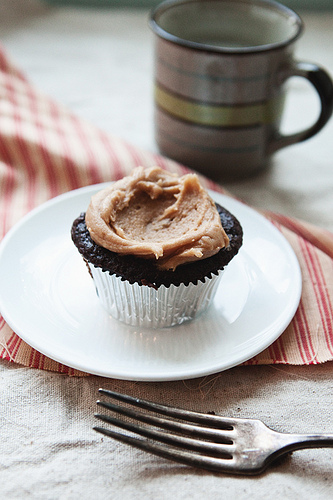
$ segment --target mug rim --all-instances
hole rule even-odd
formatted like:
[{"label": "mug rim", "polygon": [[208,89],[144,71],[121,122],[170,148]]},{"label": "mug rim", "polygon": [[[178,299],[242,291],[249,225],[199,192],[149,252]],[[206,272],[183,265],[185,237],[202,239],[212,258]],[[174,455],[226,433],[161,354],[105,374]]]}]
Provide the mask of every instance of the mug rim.
[{"label": "mug rim", "polygon": [[292,9],[274,0],[214,0],[212,1],[235,3],[251,4],[259,6],[275,8],[278,11],[288,14],[289,17],[294,19],[297,29],[295,34],[280,42],[269,43],[256,46],[234,47],[228,47],[212,45],[201,42],[197,42],[182,38],[169,32],[160,26],[157,20],[158,15],[168,10],[183,4],[208,2],[213,0],[164,0],[150,11],[149,23],[152,30],[155,34],[165,40],[184,47],[204,51],[233,55],[239,55],[253,53],[261,53],[286,47],[296,41],[302,33],[304,26],[301,17]]}]

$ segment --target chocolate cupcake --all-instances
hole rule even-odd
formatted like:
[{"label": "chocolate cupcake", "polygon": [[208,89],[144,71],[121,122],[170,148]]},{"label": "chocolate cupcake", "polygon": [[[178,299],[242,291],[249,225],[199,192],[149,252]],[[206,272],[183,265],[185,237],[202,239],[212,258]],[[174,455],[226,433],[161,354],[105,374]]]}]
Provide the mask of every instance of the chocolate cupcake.
[{"label": "chocolate cupcake", "polygon": [[138,166],[129,177],[125,177],[93,196],[86,213],[82,213],[72,224],[72,240],[87,264],[94,280],[98,295],[105,309],[115,318],[132,325],[158,328],[176,325],[193,318],[206,309],[214,295],[224,268],[238,252],[242,244],[242,229],[237,219],[224,208],[215,204],[200,184],[197,175],[191,174],[179,177],[156,167],[145,169]]}]

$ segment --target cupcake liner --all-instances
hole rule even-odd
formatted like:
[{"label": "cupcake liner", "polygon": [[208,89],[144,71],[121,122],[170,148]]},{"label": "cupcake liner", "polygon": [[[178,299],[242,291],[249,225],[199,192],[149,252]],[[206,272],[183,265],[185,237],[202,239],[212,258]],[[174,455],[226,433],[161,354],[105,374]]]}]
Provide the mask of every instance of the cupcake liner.
[{"label": "cupcake liner", "polygon": [[91,274],[93,278],[98,296],[104,308],[114,318],[129,325],[153,328],[161,328],[174,326],[195,318],[207,308],[214,297],[224,270],[222,270],[208,278],[195,284],[191,283],[187,285],[182,284],[178,286],[173,285],[169,287],[161,286],[157,289],[136,283],[132,284],[87,262]]}]

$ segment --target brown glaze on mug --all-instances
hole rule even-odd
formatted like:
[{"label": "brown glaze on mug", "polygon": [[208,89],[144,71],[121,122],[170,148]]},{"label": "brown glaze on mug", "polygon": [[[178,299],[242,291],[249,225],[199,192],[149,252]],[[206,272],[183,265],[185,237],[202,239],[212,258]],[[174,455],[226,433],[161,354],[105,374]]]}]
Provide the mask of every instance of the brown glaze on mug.
[{"label": "brown glaze on mug", "polygon": [[[293,56],[295,43],[303,31],[302,21],[296,13],[276,2],[263,0],[167,0],[152,11],[150,23],[155,35],[155,130],[158,147],[163,154],[214,178],[241,178],[265,167],[272,153],[283,147],[305,140],[316,134],[327,122],[332,115],[333,103],[333,83],[326,71],[315,65],[296,61]],[[285,82],[292,76],[300,76],[309,80],[318,92],[321,102],[321,114],[312,127],[295,134],[285,136],[280,133],[280,128],[285,98]]]}]

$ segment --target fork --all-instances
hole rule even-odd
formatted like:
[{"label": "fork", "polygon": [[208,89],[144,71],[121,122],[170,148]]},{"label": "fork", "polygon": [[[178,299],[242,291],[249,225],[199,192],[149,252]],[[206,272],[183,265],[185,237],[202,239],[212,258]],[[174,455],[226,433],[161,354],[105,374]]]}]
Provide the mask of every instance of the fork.
[{"label": "fork", "polygon": [[[293,451],[308,448],[333,447],[333,434],[291,434],[274,431],[258,419],[228,418],[213,414],[208,414],[190,411],[159,404],[104,389],[98,389],[102,395],[127,404],[123,405],[97,400],[99,406],[118,414],[118,417],[99,414],[94,416],[104,422],[113,425],[142,436],[147,439],[138,438],[126,433],[121,433],[104,427],[93,427],[96,431],[117,440],[158,456],[184,464],[216,472],[224,472],[236,474],[254,475],[262,472],[277,459]],[[137,422],[143,422],[149,425],[139,425],[130,421],[128,417]],[[143,412],[132,408],[138,407],[149,411]]]}]

